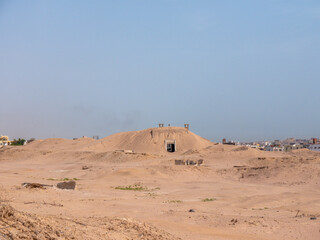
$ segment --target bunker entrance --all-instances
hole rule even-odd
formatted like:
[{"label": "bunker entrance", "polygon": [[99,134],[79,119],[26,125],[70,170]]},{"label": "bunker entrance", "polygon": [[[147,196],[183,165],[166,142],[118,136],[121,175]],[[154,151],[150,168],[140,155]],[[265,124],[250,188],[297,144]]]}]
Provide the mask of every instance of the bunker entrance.
[{"label": "bunker entrance", "polygon": [[165,143],[166,151],[169,152],[175,152],[176,150],[176,141],[174,140],[166,140]]},{"label": "bunker entrance", "polygon": [[167,151],[170,152],[175,152],[175,144],[167,144]]}]

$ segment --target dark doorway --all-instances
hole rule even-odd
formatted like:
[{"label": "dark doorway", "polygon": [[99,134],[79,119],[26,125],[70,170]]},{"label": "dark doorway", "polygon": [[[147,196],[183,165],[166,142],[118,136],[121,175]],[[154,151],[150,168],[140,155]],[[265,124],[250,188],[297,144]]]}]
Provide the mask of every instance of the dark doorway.
[{"label": "dark doorway", "polygon": [[168,143],[167,146],[167,151],[170,152],[175,152],[175,144],[173,143]]}]

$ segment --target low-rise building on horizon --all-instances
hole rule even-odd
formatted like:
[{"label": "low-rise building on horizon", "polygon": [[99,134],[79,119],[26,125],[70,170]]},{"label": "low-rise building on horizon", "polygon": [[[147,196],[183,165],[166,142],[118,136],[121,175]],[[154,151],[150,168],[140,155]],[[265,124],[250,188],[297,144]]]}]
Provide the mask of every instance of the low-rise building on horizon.
[{"label": "low-rise building on horizon", "polygon": [[314,151],[319,151],[320,153],[320,144],[313,144],[309,146],[309,150]]},{"label": "low-rise building on horizon", "polygon": [[10,145],[11,141],[10,141],[8,136],[6,136],[0,135],[0,147],[1,147],[5,146]]}]

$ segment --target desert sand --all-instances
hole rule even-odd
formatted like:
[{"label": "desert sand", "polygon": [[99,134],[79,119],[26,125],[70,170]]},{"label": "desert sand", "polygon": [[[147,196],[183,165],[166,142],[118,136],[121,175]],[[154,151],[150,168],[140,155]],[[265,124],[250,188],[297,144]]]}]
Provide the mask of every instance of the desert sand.
[{"label": "desert sand", "polygon": [[[75,140],[61,139],[53,139],[37,140],[24,146],[7,146],[0,149],[0,239],[139,239],[230,240],[287,240],[299,239],[320,240],[320,154],[306,150],[299,150],[286,153],[278,152],[265,152],[245,147],[223,145],[211,142],[183,128],[173,127],[165,127],[115,134],[100,140],[85,138]],[[77,182],[75,190],[63,190],[56,187],[57,182],[71,179]],[[205,162],[199,166],[175,165],[175,160],[191,160],[196,161],[201,159]],[[163,144],[166,139],[176,139],[176,152],[168,153]],[[25,188],[21,184],[26,182],[53,185],[42,188]]]}]

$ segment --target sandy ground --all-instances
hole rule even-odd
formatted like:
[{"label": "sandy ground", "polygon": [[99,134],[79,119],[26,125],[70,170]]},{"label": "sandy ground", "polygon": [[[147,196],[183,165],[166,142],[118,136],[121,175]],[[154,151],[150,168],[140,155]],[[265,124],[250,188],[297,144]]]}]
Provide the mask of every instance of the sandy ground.
[{"label": "sandy ground", "polygon": [[[111,139],[97,141],[90,139],[75,140],[53,139],[38,141],[22,147],[7,147],[0,149],[0,202],[3,209],[0,209],[0,239],[18,239],[23,237],[32,239],[35,235],[39,239],[171,239],[200,240],[259,239],[263,240],[320,239],[320,154],[306,150],[301,150],[288,153],[269,153],[241,147],[216,144],[195,137],[189,141],[186,147],[174,153],[159,152],[152,144],[152,151],[141,151],[133,153],[120,152],[108,147],[104,149],[102,145]],[[52,186],[45,189],[29,189],[21,186],[25,181],[53,185],[65,178],[76,179],[76,190],[62,190]],[[175,160],[198,160],[203,158],[204,164],[200,166],[180,166],[174,164]],[[124,139],[118,136],[115,145],[118,149],[128,136]],[[188,147],[194,141],[203,141],[196,144],[197,148]],[[185,137],[178,133],[181,142]],[[134,146],[134,141],[130,140],[130,146]],[[135,192],[132,188],[140,189]]]}]

